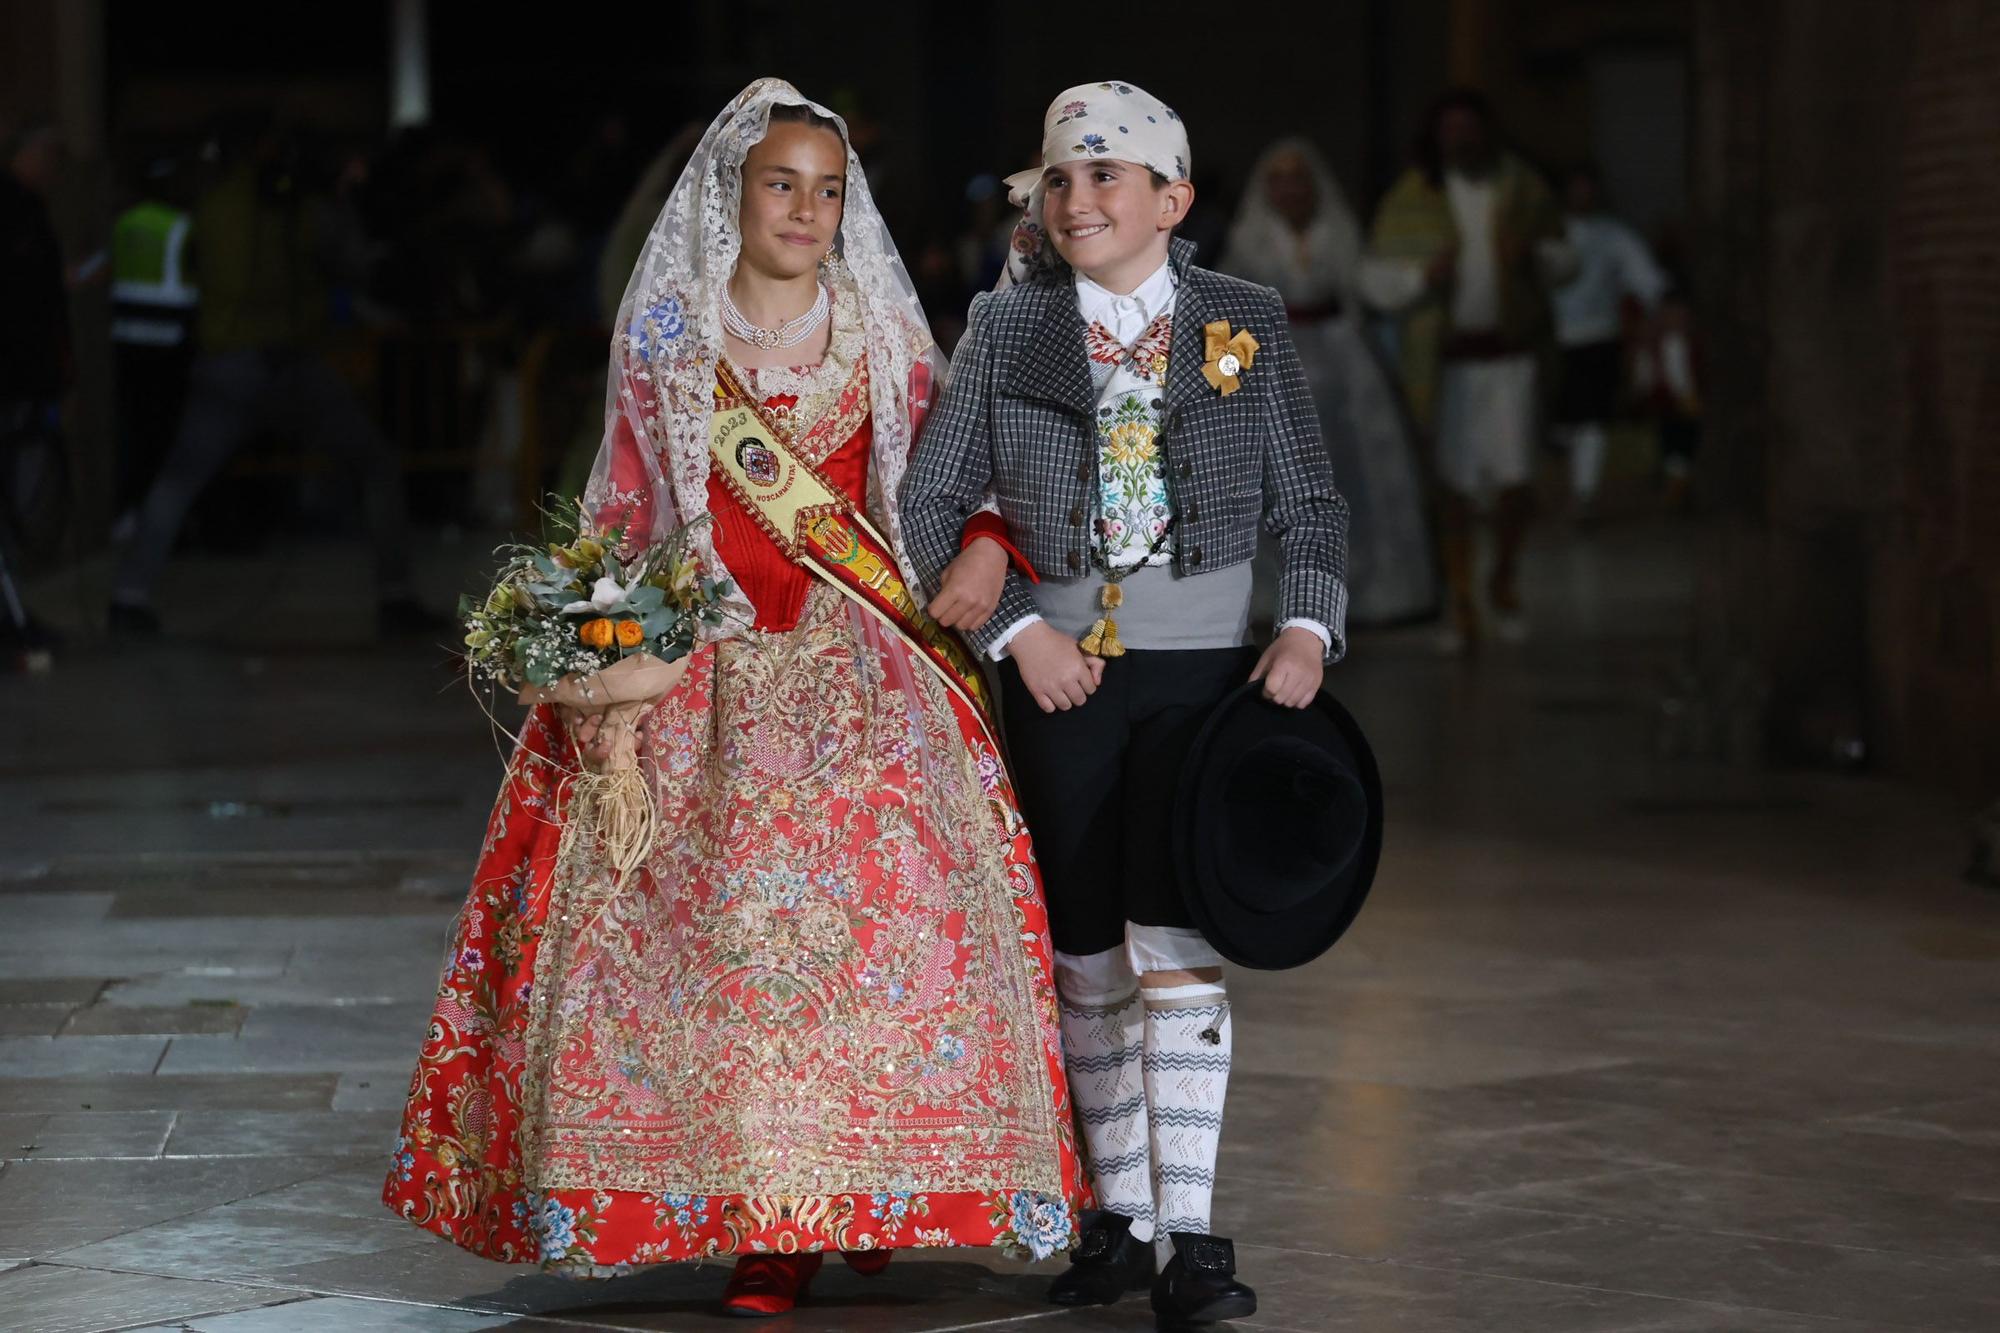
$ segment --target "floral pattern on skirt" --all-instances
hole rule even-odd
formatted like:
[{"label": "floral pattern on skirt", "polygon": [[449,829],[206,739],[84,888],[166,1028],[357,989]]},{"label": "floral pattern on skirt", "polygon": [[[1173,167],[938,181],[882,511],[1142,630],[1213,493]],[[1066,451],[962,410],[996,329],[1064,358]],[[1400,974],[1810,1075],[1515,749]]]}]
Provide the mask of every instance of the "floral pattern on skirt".
[{"label": "floral pattern on skirt", "polygon": [[1069,1246],[1084,1192],[1061,1062],[1045,915],[1030,845],[999,757],[975,716],[884,626],[829,587],[815,587],[797,629],[735,638],[699,651],[681,685],[650,713],[640,751],[659,800],[661,832],[649,863],[623,881],[587,856],[556,865],[564,774],[576,761],[558,720],[539,708],[525,725],[454,933],[384,1198],[398,1214],[483,1256],[589,1273],[737,1252],[989,1244],[1040,1257]]}]

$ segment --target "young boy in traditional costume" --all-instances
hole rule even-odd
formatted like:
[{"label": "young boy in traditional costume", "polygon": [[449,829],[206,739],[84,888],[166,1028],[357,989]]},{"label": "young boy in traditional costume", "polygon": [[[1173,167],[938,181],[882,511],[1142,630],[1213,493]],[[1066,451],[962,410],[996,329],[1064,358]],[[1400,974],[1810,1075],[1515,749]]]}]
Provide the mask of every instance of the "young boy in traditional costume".
[{"label": "young boy in traditional costume", "polygon": [[[1346,515],[1277,293],[1191,265],[1192,246],[1173,237],[1193,201],[1186,130],[1173,110],[1131,83],[1109,82],[1074,87],[1057,97],[1045,117],[1042,166],[1008,181],[1028,208],[1002,290],[976,299],[945,390],[921,438],[902,492],[903,535],[938,618],[965,626],[970,644],[1000,661],[1007,742],[1047,893],[1067,1065],[1100,1207],[1050,1296],[1056,1304],[1112,1303],[1128,1290],[1151,1284],[1154,1309],[1171,1325],[1251,1314],[1255,1293],[1235,1279],[1232,1243],[1210,1233],[1210,1202],[1231,1052],[1231,1029],[1220,956],[1192,924],[1170,858],[1173,802],[1182,760],[1210,709],[1248,677],[1275,703],[1305,708],[1344,647]],[[1275,641],[1260,653],[1251,640],[1251,562],[1260,522],[1282,551]],[[996,610],[981,621],[978,588],[1005,567]],[[977,517],[989,491],[999,514]]]}]

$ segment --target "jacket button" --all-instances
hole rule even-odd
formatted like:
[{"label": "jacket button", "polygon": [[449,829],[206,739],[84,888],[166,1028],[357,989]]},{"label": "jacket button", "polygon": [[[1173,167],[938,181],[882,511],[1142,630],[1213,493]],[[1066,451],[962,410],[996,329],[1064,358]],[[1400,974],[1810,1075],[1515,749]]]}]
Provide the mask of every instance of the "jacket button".
[{"label": "jacket button", "polygon": [[1082,563],[1081,554],[1078,550],[1072,549],[1067,553],[1066,560],[1067,566],[1070,572],[1075,573],[1080,572]]},{"label": "jacket button", "polygon": [[1189,563],[1191,568],[1197,568],[1201,565],[1203,558],[1202,547],[1196,546],[1191,552],[1189,558]]},{"label": "jacket button", "polygon": [[1196,523],[1200,521],[1200,513],[1198,504],[1194,503],[1190,503],[1186,508],[1185,517],[1189,523]]},{"label": "jacket button", "polygon": [[1090,465],[1087,461],[1079,464],[1076,470],[1076,474],[1077,480],[1087,482],[1091,479],[1091,470]]},{"label": "jacket button", "polygon": [[1191,462],[1182,462],[1179,467],[1179,475],[1183,480],[1192,478],[1193,469]]},{"label": "jacket button", "polygon": [[1174,408],[1169,414],[1167,421],[1167,425],[1169,429],[1178,428],[1182,420],[1182,411],[1178,408]]},{"label": "jacket button", "polygon": [[1072,526],[1081,526],[1084,521],[1084,514],[1081,507],[1074,507],[1071,511],[1069,517],[1069,521]]}]

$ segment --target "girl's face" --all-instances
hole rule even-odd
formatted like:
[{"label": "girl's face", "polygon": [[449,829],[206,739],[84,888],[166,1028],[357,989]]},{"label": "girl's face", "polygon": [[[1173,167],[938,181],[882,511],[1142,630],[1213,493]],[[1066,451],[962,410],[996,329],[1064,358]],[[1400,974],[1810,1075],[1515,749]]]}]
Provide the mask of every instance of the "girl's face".
[{"label": "girl's face", "polygon": [[1156,188],[1150,170],[1138,164],[1106,159],[1072,162],[1049,168],[1043,175],[1043,224],[1062,259],[1087,276],[1122,269],[1164,250],[1168,234],[1184,217],[1193,191],[1183,181]]},{"label": "girl's face", "polygon": [[789,280],[810,274],[830,249],[842,219],[846,162],[845,146],[837,132],[823,126],[784,121],[771,123],[765,137],[750,149],[742,166],[743,189],[739,220],[742,243],[741,262],[770,277]]}]

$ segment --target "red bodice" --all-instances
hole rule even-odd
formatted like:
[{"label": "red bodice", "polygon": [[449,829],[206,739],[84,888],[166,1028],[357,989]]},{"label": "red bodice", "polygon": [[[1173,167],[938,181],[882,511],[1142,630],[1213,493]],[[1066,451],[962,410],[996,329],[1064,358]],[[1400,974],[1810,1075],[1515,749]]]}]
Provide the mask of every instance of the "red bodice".
[{"label": "red bodice", "polygon": [[[803,566],[783,553],[712,468],[708,482],[708,505],[714,521],[714,544],[731,577],[756,611],[752,627],[764,631],[785,631],[796,627],[815,577]],[[859,423],[847,439],[815,464],[820,474],[864,510],[873,435],[872,417],[864,410],[859,413]],[[782,395],[763,398],[761,405],[767,414],[788,405]],[[813,458],[810,435],[794,447],[807,459]]]},{"label": "red bodice", "polygon": [[[769,632],[796,627],[814,576],[784,555],[711,469],[707,485],[708,506],[713,520],[713,542],[732,580],[754,608],[753,627]],[[852,376],[823,422],[800,422],[801,433],[791,438],[797,451],[865,511],[874,435],[865,373]],[[613,497],[594,512],[603,526],[622,524],[637,534],[651,531],[656,497],[650,469],[633,424],[636,418],[655,409],[656,397],[650,381],[634,375],[625,380],[633,410],[620,412],[612,425],[611,454],[606,484]],[[920,361],[912,368],[908,395],[911,439],[918,437],[934,388],[928,365]],[[761,396],[758,406],[776,423],[784,424],[799,400],[786,393]],[[992,535],[1006,546],[1004,525],[994,521],[976,535]],[[829,449],[827,435],[843,432],[847,437]]]}]

